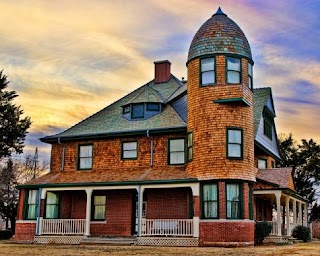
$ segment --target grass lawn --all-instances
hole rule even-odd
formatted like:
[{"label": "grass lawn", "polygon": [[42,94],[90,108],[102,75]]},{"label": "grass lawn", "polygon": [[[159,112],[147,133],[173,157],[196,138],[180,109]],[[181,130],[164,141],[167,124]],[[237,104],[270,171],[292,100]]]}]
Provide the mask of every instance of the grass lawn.
[{"label": "grass lawn", "polygon": [[187,248],[179,247],[166,247],[132,246],[98,246],[92,245],[88,246],[70,245],[60,245],[22,244],[18,244],[2,241],[0,244],[0,255],[42,256],[80,256],[82,255],[87,256],[92,255],[96,256],[107,255],[150,255],[154,256],[161,255],[182,255],[186,256],[191,255],[195,256],[218,255],[234,256],[237,255],[250,255],[261,256],[274,255],[278,256],[287,255],[293,256],[298,255],[303,255],[307,256],[314,255],[320,255],[320,242],[303,243],[291,245],[273,245],[252,247],[232,248],[202,247],[191,247]]}]

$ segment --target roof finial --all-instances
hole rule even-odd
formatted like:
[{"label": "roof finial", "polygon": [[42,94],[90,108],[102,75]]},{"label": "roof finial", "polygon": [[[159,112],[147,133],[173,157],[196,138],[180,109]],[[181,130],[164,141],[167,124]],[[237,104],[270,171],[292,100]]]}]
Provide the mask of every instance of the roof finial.
[{"label": "roof finial", "polygon": [[228,16],[224,13],[223,12],[220,7],[219,7],[215,14],[213,14],[213,16],[218,15],[223,15]]}]

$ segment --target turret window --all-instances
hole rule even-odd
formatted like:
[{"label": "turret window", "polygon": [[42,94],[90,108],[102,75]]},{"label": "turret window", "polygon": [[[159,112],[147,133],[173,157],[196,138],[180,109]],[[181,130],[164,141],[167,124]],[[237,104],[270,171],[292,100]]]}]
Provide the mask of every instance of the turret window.
[{"label": "turret window", "polygon": [[200,69],[201,75],[201,79],[200,83],[203,87],[204,86],[215,83],[215,58],[207,58],[205,59],[201,59],[201,71]]},{"label": "turret window", "polygon": [[248,87],[251,89],[253,89],[253,76],[252,72],[253,74],[252,68],[252,64],[248,63]]},{"label": "turret window", "polygon": [[227,60],[227,83],[232,84],[239,84],[241,81],[241,65],[240,60],[241,59],[228,57]]},{"label": "turret window", "polygon": [[216,184],[204,184],[202,188],[202,217],[205,218],[218,218],[218,185]]},{"label": "turret window", "polygon": [[227,210],[227,218],[230,219],[240,219],[242,216],[241,201],[241,197],[240,184],[226,184],[226,190]]},{"label": "turret window", "polygon": [[243,130],[239,128],[228,128],[227,131],[227,157],[231,159],[243,159]]}]

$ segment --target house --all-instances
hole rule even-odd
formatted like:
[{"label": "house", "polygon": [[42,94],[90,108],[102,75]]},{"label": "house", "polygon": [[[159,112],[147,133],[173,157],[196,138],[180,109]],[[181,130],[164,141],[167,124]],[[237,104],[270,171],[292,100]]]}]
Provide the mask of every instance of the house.
[{"label": "house", "polygon": [[289,237],[292,229],[297,224],[307,225],[307,201],[296,193],[290,168],[275,168],[280,159],[274,119],[276,115],[271,88],[254,88],[253,61],[250,46],[242,30],[220,9],[202,25],[191,42],[187,60],[188,81],[179,80],[170,72],[171,64],[168,60],[156,61],[154,79],[110,105],[60,134],[46,136],[40,140],[52,145],[50,173],[20,186],[20,194],[15,237],[19,241],[35,241],[41,243],[55,242],[60,243],[78,243],[84,240],[117,237],[132,239],[137,245],[209,246],[252,245],[254,241],[254,231],[255,221],[265,220],[274,223],[271,240],[280,241]]}]

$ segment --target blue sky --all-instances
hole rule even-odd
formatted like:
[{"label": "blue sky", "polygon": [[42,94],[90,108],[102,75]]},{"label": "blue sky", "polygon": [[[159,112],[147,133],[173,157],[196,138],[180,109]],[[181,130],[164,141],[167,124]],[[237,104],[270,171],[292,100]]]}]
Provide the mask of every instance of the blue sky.
[{"label": "blue sky", "polygon": [[57,133],[64,130],[103,108],[145,83],[153,79],[154,67],[153,62],[165,59],[172,61],[172,73],[179,78],[187,76],[186,63],[188,50],[193,36],[200,27],[219,7],[242,28],[249,41],[255,62],[254,69],[254,87],[272,87],[277,116],[276,121],[278,133],[293,133],[296,140],[313,138],[320,144],[320,120],[319,116],[320,96],[320,23],[319,15],[320,1],[314,0],[277,0],[269,1],[247,0],[143,0],[139,1],[121,0],[116,1],[84,0],[47,1],[35,0],[16,0],[14,1],[0,1],[1,10],[0,25],[1,48],[0,57],[1,68],[11,81],[10,88],[17,91],[19,95],[16,101],[32,119],[33,123],[27,138],[25,152],[34,152],[36,145],[43,157],[49,158],[50,146],[40,142],[37,138]]}]

